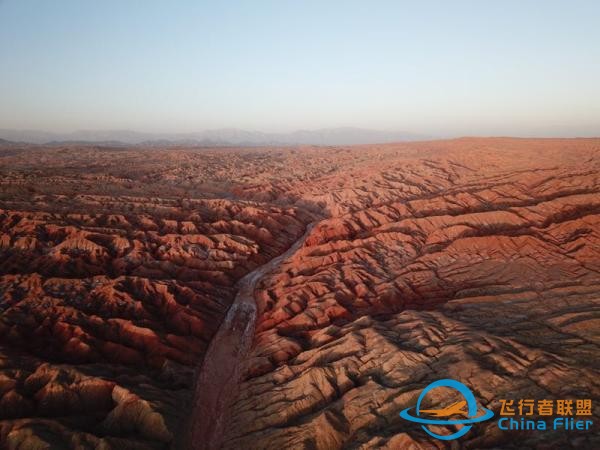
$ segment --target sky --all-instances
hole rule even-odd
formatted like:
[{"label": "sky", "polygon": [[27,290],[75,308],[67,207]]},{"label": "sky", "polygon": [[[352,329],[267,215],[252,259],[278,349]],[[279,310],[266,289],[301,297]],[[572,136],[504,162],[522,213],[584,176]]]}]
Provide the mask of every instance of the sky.
[{"label": "sky", "polygon": [[0,0],[0,128],[41,130],[63,132],[85,129],[128,129],[147,132],[190,132],[226,127],[272,132],[348,126],[440,136],[479,135],[547,136],[600,136],[600,2],[594,0],[402,1],[249,1],[53,0]]}]

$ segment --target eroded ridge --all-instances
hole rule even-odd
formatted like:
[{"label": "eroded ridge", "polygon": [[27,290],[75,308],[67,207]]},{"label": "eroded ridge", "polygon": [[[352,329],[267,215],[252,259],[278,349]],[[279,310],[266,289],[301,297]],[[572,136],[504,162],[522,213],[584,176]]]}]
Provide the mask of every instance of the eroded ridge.
[{"label": "eroded ridge", "polygon": [[[167,448],[175,446],[189,417],[197,424],[206,414],[226,424],[217,439],[220,447],[258,449],[445,448],[415,425],[401,420],[397,412],[413,404],[424,385],[447,376],[469,385],[480,403],[498,413],[498,398],[591,398],[597,405],[600,314],[599,168],[600,139],[462,139],[443,141],[349,147],[262,149],[161,149],[81,147],[0,149],[0,446],[11,448]],[[202,395],[202,383],[198,381],[194,403],[194,379],[203,361],[222,371],[218,357],[206,359],[207,349],[220,347],[217,332],[235,298],[241,294],[257,313],[249,346],[231,359],[236,382],[223,414]],[[596,433],[503,433],[490,421],[476,425],[457,445],[468,448],[600,448]],[[307,223],[318,222],[303,241]],[[431,408],[443,401],[434,397]]]},{"label": "eroded ridge", "polygon": [[254,293],[257,283],[267,274],[276,268],[287,258],[303,246],[314,225],[309,223],[304,234],[284,253],[246,275],[237,284],[237,295],[218,331],[211,342],[196,379],[194,402],[183,446],[200,450],[220,448],[228,425],[231,403],[236,400],[239,393],[239,385],[245,368],[244,363],[253,341],[257,311]]},{"label": "eroded ridge", "polygon": [[[174,163],[165,155],[151,155],[149,166],[144,161],[147,153],[94,150],[100,157],[82,158],[77,149],[66,149],[62,157],[48,148],[54,167],[46,168],[31,160],[43,156],[45,150],[32,150],[33,154],[8,155],[13,164],[4,166],[0,206],[0,448],[169,448],[174,442],[188,413],[194,385],[194,371],[237,292],[235,285],[242,276],[279,255],[303,234],[308,217],[297,209],[242,200],[215,198],[214,190],[195,190],[196,198],[185,197],[168,180],[163,182],[164,173],[154,174],[153,159]],[[123,155],[134,168],[127,178],[109,173],[123,169]],[[105,167],[87,167],[102,160],[106,155],[115,158]],[[159,187],[154,184],[146,180],[152,175]],[[219,196],[232,197],[224,191]]]},{"label": "eroded ridge", "polygon": [[[247,362],[249,368],[231,419],[225,448],[444,448],[446,444],[428,437],[418,426],[399,419],[398,411],[413,405],[422,388],[436,379],[451,377],[471,387],[479,402],[498,413],[500,398],[592,398],[598,401],[598,363],[600,330],[600,201],[598,143],[560,148],[550,143],[465,140],[465,147],[442,144],[438,154],[425,152],[424,156],[358,168],[333,190],[316,184],[310,197],[318,195],[334,217],[323,221],[314,229],[305,246],[261,282],[256,293],[259,310],[255,346]],[[598,434],[547,432],[542,434],[501,432],[493,422],[478,424],[459,444],[465,448],[592,448],[598,445]]]}]

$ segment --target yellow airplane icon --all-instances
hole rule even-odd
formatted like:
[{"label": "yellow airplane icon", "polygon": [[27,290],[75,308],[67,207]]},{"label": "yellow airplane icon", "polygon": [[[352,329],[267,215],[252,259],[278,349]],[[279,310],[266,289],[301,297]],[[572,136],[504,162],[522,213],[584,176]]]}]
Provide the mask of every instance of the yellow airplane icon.
[{"label": "yellow airplane icon", "polygon": [[467,416],[467,412],[463,410],[467,402],[465,401],[459,401],[448,406],[440,409],[420,410],[421,413],[427,413],[432,415],[436,417],[445,417],[457,414],[462,415],[466,417]]}]

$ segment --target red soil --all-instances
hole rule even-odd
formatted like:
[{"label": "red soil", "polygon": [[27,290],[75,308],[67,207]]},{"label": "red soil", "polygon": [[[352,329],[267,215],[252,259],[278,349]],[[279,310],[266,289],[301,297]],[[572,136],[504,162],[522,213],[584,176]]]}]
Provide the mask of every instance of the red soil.
[{"label": "red soil", "polygon": [[[435,448],[444,446],[397,416],[400,410],[411,405],[422,388],[436,379],[450,377],[469,385],[480,403],[497,412],[499,397],[599,399],[597,381],[600,331],[600,140],[463,139],[447,141],[332,148],[247,149],[110,149],[89,147],[0,149],[0,448],[169,448],[195,426],[225,422],[216,439],[224,448]],[[501,434],[492,422],[477,424],[461,442],[464,448],[592,448],[599,445],[597,434]],[[256,326],[247,347],[230,358],[220,359],[224,340],[213,339],[236,295],[257,303]],[[236,381],[223,408],[202,395],[210,384],[218,393],[221,374],[234,373]],[[309,222],[317,222],[302,246],[275,260],[300,238]],[[203,363],[220,376],[203,378],[201,368],[209,344],[218,352]],[[242,278],[249,273],[256,275],[244,292]]]}]

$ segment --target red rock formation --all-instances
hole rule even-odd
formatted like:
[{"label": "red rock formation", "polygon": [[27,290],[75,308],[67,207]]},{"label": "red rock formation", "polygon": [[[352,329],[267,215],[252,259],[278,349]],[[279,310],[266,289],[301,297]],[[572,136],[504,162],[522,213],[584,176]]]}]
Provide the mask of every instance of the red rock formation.
[{"label": "red rock formation", "polygon": [[[446,448],[415,425],[399,419],[398,411],[412,405],[424,385],[447,376],[469,385],[480,403],[497,412],[499,398],[598,398],[600,234],[600,140],[461,139],[448,141],[324,148],[248,149],[114,149],[90,147],[0,149],[0,448],[167,448],[178,444],[191,413],[195,374],[236,293],[238,280],[282,254],[301,236],[308,222],[317,222],[303,245],[265,271],[253,292],[258,310],[252,349],[236,365],[246,369],[224,419],[227,426],[220,440],[225,448]],[[593,448],[600,445],[596,434],[506,434],[489,421],[476,425],[459,443],[465,448]],[[198,406],[192,422],[215,413]]]},{"label": "red rock formation", "polygon": [[[3,175],[0,208],[0,356],[0,448],[75,447],[84,441],[97,448],[158,448],[172,445],[185,416],[194,380],[193,372],[235,295],[234,283],[251,269],[258,267],[286,249],[302,233],[309,216],[293,207],[211,198],[215,195],[200,188],[195,197],[182,198],[177,187],[163,184],[160,198],[147,195],[155,188],[148,181],[149,167],[171,159],[166,152],[147,166],[143,150],[126,153],[140,164],[140,173],[116,178],[106,173],[123,164],[101,163],[107,151],[94,149],[38,150],[29,149],[0,158]],[[45,153],[44,165],[35,160]],[[88,166],[98,160],[97,170]],[[132,183],[140,187],[137,191],[128,186]]]},{"label": "red rock formation", "polygon": [[[329,179],[312,183],[310,198],[318,198],[333,216],[316,225],[305,246],[262,280],[255,293],[259,309],[254,347],[246,362],[248,372],[232,411],[224,448],[438,448],[447,445],[428,436],[417,425],[401,420],[397,412],[412,405],[423,387],[440,378],[454,378],[470,386],[480,402],[498,413],[500,398],[599,398],[596,382],[600,321],[596,312],[600,304],[600,224],[599,145],[598,141],[463,140],[450,142],[384,146],[381,151],[385,165],[376,161],[344,173],[333,191]],[[550,431],[540,435],[501,432],[493,422],[479,424],[461,441],[464,448],[592,448],[598,444],[598,434],[576,435]],[[391,158],[388,154],[404,148],[423,151],[419,156]]]}]

